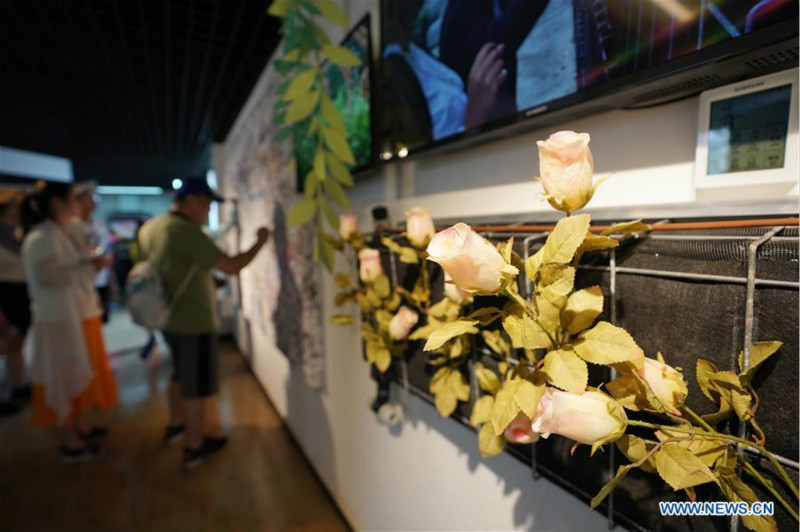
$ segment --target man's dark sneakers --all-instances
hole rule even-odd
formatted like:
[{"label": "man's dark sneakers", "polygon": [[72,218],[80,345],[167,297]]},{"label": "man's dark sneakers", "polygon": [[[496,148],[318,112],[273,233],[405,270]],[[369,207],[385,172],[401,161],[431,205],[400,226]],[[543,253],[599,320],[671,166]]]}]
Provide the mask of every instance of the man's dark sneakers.
[{"label": "man's dark sneakers", "polygon": [[66,465],[91,461],[100,458],[101,454],[99,449],[89,446],[79,449],[70,449],[66,447],[60,447],[59,452],[62,463]]},{"label": "man's dark sneakers", "polygon": [[200,464],[206,459],[220,452],[227,446],[228,437],[214,438],[206,437],[199,449],[184,448],[182,459],[182,468],[188,469]]},{"label": "man's dark sneakers", "polygon": [[84,442],[96,440],[105,437],[108,433],[108,429],[103,427],[96,426],[91,428],[90,430],[86,432],[78,431],[78,435]]},{"label": "man's dark sneakers", "polygon": [[170,444],[176,443],[182,439],[184,435],[185,429],[185,425],[170,425],[165,428],[164,439],[165,443]]}]

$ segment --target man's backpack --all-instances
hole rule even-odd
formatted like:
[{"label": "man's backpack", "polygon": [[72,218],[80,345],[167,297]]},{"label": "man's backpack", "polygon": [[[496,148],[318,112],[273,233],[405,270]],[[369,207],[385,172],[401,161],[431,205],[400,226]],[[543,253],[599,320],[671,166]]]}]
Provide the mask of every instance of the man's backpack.
[{"label": "man's backpack", "polygon": [[152,263],[148,261],[143,261],[136,264],[129,273],[127,280],[127,290],[128,294],[126,306],[130,312],[133,322],[149,330],[161,329],[167,323],[177,301],[186,290],[196,270],[196,265],[193,265],[189,272],[182,282],[171,301],[168,298],[161,275]]}]

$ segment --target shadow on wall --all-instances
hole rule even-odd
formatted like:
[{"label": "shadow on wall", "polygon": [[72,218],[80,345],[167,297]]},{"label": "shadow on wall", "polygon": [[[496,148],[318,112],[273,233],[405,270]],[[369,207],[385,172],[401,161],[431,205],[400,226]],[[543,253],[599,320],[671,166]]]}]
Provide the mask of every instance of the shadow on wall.
[{"label": "shadow on wall", "polygon": [[434,431],[442,435],[457,447],[460,455],[466,455],[468,468],[474,474],[480,466],[488,468],[497,478],[497,482],[502,484],[504,498],[517,496],[514,508],[514,527],[519,530],[585,530],[592,525],[584,514],[576,514],[575,509],[576,500],[566,491],[546,479],[534,480],[530,469],[508,454],[503,454],[486,459],[481,456],[478,448],[477,435],[454,420],[441,418],[433,406],[419,398],[410,394],[403,394],[396,384],[392,384],[392,397],[400,399],[404,407],[406,418],[404,423],[396,427],[386,428],[394,436],[400,438],[407,423],[415,430]]}]

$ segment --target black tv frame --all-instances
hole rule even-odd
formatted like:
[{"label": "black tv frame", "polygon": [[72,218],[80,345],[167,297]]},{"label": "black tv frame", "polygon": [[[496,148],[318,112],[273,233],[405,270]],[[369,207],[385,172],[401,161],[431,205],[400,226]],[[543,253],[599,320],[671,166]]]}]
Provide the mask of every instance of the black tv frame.
[{"label": "black tv frame", "polygon": [[[778,24],[709,46],[700,50],[536,106],[495,120],[420,147],[406,147],[408,153],[402,157],[388,151],[380,154],[379,161],[380,166],[398,161],[452,152],[603,112],[620,109],[630,110],[656,106],[692,96],[709,89],[791,68],[798,67],[798,28],[800,17],[795,16]],[[382,87],[385,82],[383,55],[384,43],[382,32],[379,47],[378,69]],[[389,0],[380,0],[379,15],[382,25]],[[380,107],[381,124],[384,110],[378,97],[375,101]],[[395,140],[381,138],[382,144]]]}]

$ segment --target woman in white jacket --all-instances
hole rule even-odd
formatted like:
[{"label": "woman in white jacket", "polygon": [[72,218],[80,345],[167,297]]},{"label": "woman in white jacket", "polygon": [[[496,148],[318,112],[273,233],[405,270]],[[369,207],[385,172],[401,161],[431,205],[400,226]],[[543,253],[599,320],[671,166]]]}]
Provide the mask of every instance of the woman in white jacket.
[{"label": "woman in white jacket", "polygon": [[117,403],[116,388],[103,343],[97,301],[87,297],[86,283],[95,269],[104,266],[106,259],[90,257],[70,233],[69,225],[76,208],[73,185],[61,183],[47,183],[35,194],[27,198],[23,207],[23,221],[26,231],[22,254],[32,305],[33,323],[27,346],[33,356],[31,373],[33,381],[32,421],[35,426],[50,426],[59,428],[61,459],[67,463],[92,459],[98,452],[87,444],[87,428],[82,416],[93,408],[108,409]]}]

